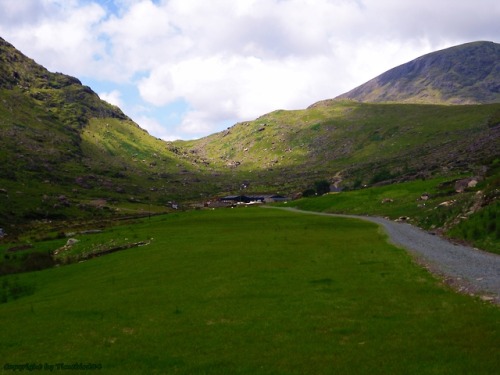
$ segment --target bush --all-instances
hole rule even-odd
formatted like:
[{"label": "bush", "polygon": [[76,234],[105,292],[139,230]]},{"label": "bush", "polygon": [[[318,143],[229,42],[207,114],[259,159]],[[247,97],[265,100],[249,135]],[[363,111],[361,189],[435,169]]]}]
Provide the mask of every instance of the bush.
[{"label": "bush", "polygon": [[308,189],[304,191],[303,190],[302,195],[304,197],[311,197],[316,195],[316,191],[313,189]]},{"label": "bush", "polygon": [[375,174],[370,181],[370,184],[374,184],[385,181],[389,180],[395,177],[390,171],[386,169],[382,169]]},{"label": "bush", "polygon": [[325,180],[315,181],[315,188],[317,195],[322,195],[330,192],[330,183],[327,181]]}]

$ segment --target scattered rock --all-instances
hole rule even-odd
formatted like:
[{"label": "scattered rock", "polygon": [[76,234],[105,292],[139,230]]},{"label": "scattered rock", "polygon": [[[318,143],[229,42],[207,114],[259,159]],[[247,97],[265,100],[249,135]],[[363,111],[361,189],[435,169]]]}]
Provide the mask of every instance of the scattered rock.
[{"label": "scattered rock", "polygon": [[484,296],[480,296],[480,298],[482,301],[489,302],[493,301],[495,298],[490,296],[482,295]]},{"label": "scattered rock", "polygon": [[455,181],[455,190],[457,193],[461,193],[465,191],[466,189],[470,188],[474,188],[478,183],[478,178],[474,177],[463,179]]},{"label": "scattered rock", "polygon": [[431,196],[427,193],[423,193],[420,197],[420,200],[427,201],[430,197]]},{"label": "scattered rock", "polygon": [[409,220],[411,218],[407,216],[402,216],[400,217],[394,221],[398,222],[405,222]]},{"label": "scattered rock", "polygon": [[452,201],[446,201],[439,204],[438,206],[447,207],[453,205],[455,202],[455,200],[450,200]]}]

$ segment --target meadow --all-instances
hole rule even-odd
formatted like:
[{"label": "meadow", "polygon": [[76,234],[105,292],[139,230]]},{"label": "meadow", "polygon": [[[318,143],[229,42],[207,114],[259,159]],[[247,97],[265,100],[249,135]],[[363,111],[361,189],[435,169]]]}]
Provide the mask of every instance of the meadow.
[{"label": "meadow", "polygon": [[500,308],[469,296],[457,294],[416,264],[406,252],[387,243],[385,234],[374,224],[357,220],[309,215],[255,208],[203,210],[156,216],[109,228],[101,233],[74,236],[82,246],[94,246],[111,241],[144,241],[148,244],[86,261],[40,271],[0,277],[0,281],[27,287],[28,294],[0,304],[0,367],[4,373],[12,373],[16,365],[32,364],[42,371],[58,364],[60,370],[90,365],[86,373],[134,374],[489,374],[497,372],[500,365]]}]

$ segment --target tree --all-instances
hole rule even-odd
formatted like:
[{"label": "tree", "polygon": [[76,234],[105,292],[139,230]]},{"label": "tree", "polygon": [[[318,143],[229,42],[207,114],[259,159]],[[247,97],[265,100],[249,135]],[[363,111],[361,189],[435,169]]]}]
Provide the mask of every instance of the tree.
[{"label": "tree", "polygon": [[330,183],[326,180],[315,181],[315,188],[317,195],[322,195],[327,193],[330,192]]}]

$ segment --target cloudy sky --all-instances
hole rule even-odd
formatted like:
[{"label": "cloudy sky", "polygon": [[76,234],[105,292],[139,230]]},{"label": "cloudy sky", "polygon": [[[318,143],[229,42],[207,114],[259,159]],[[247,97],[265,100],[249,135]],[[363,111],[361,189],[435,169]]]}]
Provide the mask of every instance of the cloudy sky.
[{"label": "cloudy sky", "polygon": [[276,109],[301,109],[319,100],[335,97],[396,66],[432,51],[471,41],[482,40],[500,42],[500,0],[179,0],[0,0],[0,36],[50,70],[75,76],[98,93],[101,98],[122,108],[125,113],[154,136],[167,140],[198,138],[223,129],[239,121],[250,120]]}]

